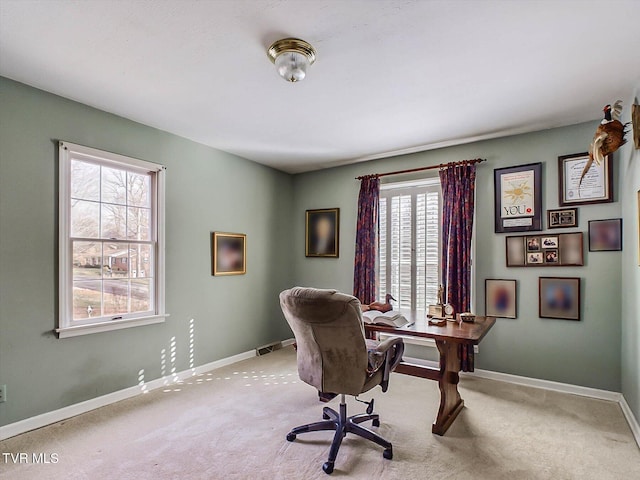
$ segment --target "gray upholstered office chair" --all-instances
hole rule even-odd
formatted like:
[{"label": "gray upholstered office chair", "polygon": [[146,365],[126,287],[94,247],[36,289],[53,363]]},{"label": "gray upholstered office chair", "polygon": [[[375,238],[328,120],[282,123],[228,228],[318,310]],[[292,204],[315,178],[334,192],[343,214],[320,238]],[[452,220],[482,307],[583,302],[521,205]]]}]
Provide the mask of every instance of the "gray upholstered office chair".
[{"label": "gray upholstered office chair", "polygon": [[372,421],[373,426],[379,426],[379,415],[373,413],[373,399],[368,403],[367,414],[363,414],[347,417],[345,395],[358,395],[368,391],[380,384],[383,392],[387,390],[390,374],[401,360],[404,348],[402,339],[392,338],[380,343],[365,339],[360,303],[355,297],[334,291],[297,287],[280,293],[280,303],[285,317],[293,331],[297,342],[297,362],[300,379],[318,390],[321,401],[341,395],[339,413],[328,407],[323,408],[323,421],[293,428],[286,437],[288,441],[294,441],[299,434],[314,431],[335,430],[328,460],[322,467],[327,474],[333,473],[335,460],[343,438],[349,432],[374,442],[384,448],[383,456],[388,459],[393,457],[392,444],[360,424],[367,421]]}]

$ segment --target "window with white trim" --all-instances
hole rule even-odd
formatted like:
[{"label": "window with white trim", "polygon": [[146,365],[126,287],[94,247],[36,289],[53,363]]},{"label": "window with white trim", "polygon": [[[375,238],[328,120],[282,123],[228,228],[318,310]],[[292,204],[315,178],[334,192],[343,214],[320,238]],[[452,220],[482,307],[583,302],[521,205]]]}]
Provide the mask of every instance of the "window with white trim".
[{"label": "window with white trim", "polygon": [[161,322],[164,317],[164,167],[153,163],[65,142],[59,142],[59,306],[58,334],[65,337]]},{"label": "window with white trim", "polygon": [[390,293],[396,300],[396,308],[418,311],[426,310],[428,304],[436,304],[438,287],[440,282],[441,232],[441,214],[442,206],[440,180],[437,178],[412,182],[395,183],[382,185],[380,193],[378,277],[379,287],[379,300],[384,302],[385,293]]}]

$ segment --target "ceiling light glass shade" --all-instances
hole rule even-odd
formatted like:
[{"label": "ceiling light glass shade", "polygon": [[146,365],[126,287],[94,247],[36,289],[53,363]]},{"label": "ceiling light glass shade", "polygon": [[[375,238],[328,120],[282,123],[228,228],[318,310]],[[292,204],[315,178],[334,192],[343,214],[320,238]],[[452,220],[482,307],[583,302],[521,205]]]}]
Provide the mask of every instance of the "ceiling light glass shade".
[{"label": "ceiling light glass shade", "polygon": [[292,38],[286,38],[275,42],[268,48],[268,56],[276,66],[278,72],[281,77],[290,82],[298,82],[305,78],[308,66],[314,63],[316,55],[315,49],[308,43],[303,40]]},{"label": "ceiling light glass shade", "polygon": [[292,82],[296,82],[304,79],[306,75],[306,72],[309,62],[306,56],[300,53],[291,51],[292,52],[283,52],[276,57],[275,63],[278,73],[286,80]]}]

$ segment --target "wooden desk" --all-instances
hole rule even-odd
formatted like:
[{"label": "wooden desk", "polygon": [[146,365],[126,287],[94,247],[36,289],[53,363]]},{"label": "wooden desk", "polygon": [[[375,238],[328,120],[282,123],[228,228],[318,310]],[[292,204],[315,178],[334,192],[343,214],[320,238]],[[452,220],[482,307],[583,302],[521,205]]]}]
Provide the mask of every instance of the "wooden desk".
[{"label": "wooden desk", "polygon": [[442,436],[450,426],[464,406],[464,402],[461,398],[457,386],[459,379],[459,371],[473,371],[474,357],[474,351],[473,346],[478,344],[484,337],[495,323],[495,317],[476,317],[475,323],[467,323],[447,321],[446,325],[440,327],[429,325],[426,318],[422,315],[418,316],[409,312],[402,312],[409,321],[416,321],[412,325],[402,328],[394,328],[385,326],[365,324],[365,331],[368,338],[378,339],[379,333],[402,336],[411,336],[434,339],[440,355],[440,369],[403,362],[399,364],[395,371],[401,373],[438,381],[441,395],[439,410],[435,421],[432,426],[432,432]]}]

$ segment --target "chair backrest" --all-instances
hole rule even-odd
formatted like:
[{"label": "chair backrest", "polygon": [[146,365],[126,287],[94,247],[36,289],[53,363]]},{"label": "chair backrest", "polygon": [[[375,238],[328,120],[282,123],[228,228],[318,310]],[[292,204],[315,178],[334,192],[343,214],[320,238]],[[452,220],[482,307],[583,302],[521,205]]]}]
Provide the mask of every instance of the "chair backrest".
[{"label": "chair backrest", "polygon": [[286,319],[294,333],[297,344],[297,362],[300,379],[326,393],[357,395],[361,393],[367,377],[368,358],[361,312],[360,303],[357,298],[332,290],[296,287],[280,293],[280,304]]}]

